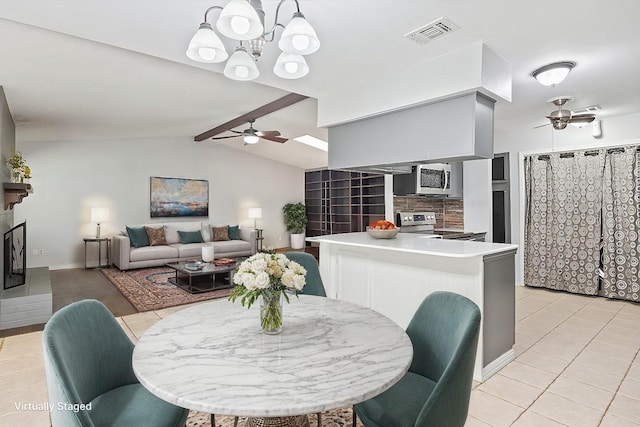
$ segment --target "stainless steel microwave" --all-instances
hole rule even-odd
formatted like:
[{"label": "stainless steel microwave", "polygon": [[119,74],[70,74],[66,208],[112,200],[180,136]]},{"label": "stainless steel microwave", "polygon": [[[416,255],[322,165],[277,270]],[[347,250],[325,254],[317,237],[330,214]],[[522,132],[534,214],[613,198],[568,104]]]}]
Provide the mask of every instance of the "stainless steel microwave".
[{"label": "stainless steel microwave", "polygon": [[413,166],[410,174],[406,174],[394,175],[394,195],[400,195],[416,194],[421,195],[447,195],[451,193],[451,164],[420,164],[422,165]]}]

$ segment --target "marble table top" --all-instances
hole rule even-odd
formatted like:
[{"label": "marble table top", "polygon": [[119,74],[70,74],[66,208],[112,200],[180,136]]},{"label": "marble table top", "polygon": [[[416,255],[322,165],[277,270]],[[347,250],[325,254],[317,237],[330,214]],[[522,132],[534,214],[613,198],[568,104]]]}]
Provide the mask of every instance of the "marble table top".
[{"label": "marble table top", "polygon": [[166,317],[147,330],[137,343],[133,355],[133,369],[141,384],[157,396],[179,406],[208,413],[256,417],[276,417],[308,414],[352,405],[379,394],[397,382],[409,368],[413,354],[411,342],[405,332],[391,320],[372,310],[343,301],[313,296],[300,295],[299,299],[291,296],[291,303],[284,303],[282,332],[278,335],[265,335],[260,331],[259,302],[248,310],[237,303],[219,300],[194,306]]}]

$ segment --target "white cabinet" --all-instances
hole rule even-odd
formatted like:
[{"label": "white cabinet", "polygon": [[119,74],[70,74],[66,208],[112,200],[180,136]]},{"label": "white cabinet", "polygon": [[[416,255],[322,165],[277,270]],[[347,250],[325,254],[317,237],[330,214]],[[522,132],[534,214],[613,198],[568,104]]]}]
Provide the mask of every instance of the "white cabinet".
[{"label": "white cabinet", "polygon": [[[405,329],[425,296],[435,291],[444,290],[463,295],[476,303],[482,312],[482,323],[474,375],[475,380],[484,381],[514,358],[513,346],[515,342],[515,246],[463,241],[435,241],[431,239],[424,244],[430,251],[419,251],[420,238],[414,235],[399,234],[397,239],[364,244],[366,233],[353,233],[318,237],[311,239],[320,243],[320,271],[328,296],[371,308],[388,317]],[[443,252],[436,252],[441,247]]]}]

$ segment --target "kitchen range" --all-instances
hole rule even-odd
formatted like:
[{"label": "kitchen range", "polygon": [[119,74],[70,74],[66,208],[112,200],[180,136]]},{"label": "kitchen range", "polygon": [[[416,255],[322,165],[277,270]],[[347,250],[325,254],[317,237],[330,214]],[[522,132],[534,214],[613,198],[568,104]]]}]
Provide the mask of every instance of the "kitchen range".
[{"label": "kitchen range", "polygon": [[480,241],[484,242],[486,232],[472,232],[463,230],[451,229],[435,229],[436,217],[434,212],[396,212],[395,224],[399,228],[401,233],[416,233],[428,235],[434,238],[465,240]]}]

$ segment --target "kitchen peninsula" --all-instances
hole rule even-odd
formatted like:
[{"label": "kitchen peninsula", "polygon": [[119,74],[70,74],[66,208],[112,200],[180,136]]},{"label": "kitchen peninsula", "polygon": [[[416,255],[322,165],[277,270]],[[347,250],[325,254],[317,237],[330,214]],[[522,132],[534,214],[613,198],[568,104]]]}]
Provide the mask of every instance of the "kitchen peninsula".
[{"label": "kitchen peninsula", "polygon": [[320,273],[329,297],[349,301],[375,310],[388,317],[402,327],[406,328],[418,306],[428,294],[438,290],[451,291],[465,296],[477,304],[483,314],[474,374],[474,380],[484,381],[508,363],[514,358],[513,346],[515,341],[515,255],[518,245],[435,239],[420,234],[400,233],[394,239],[374,239],[366,233],[345,233],[308,238],[307,241],[319,243]]}]

